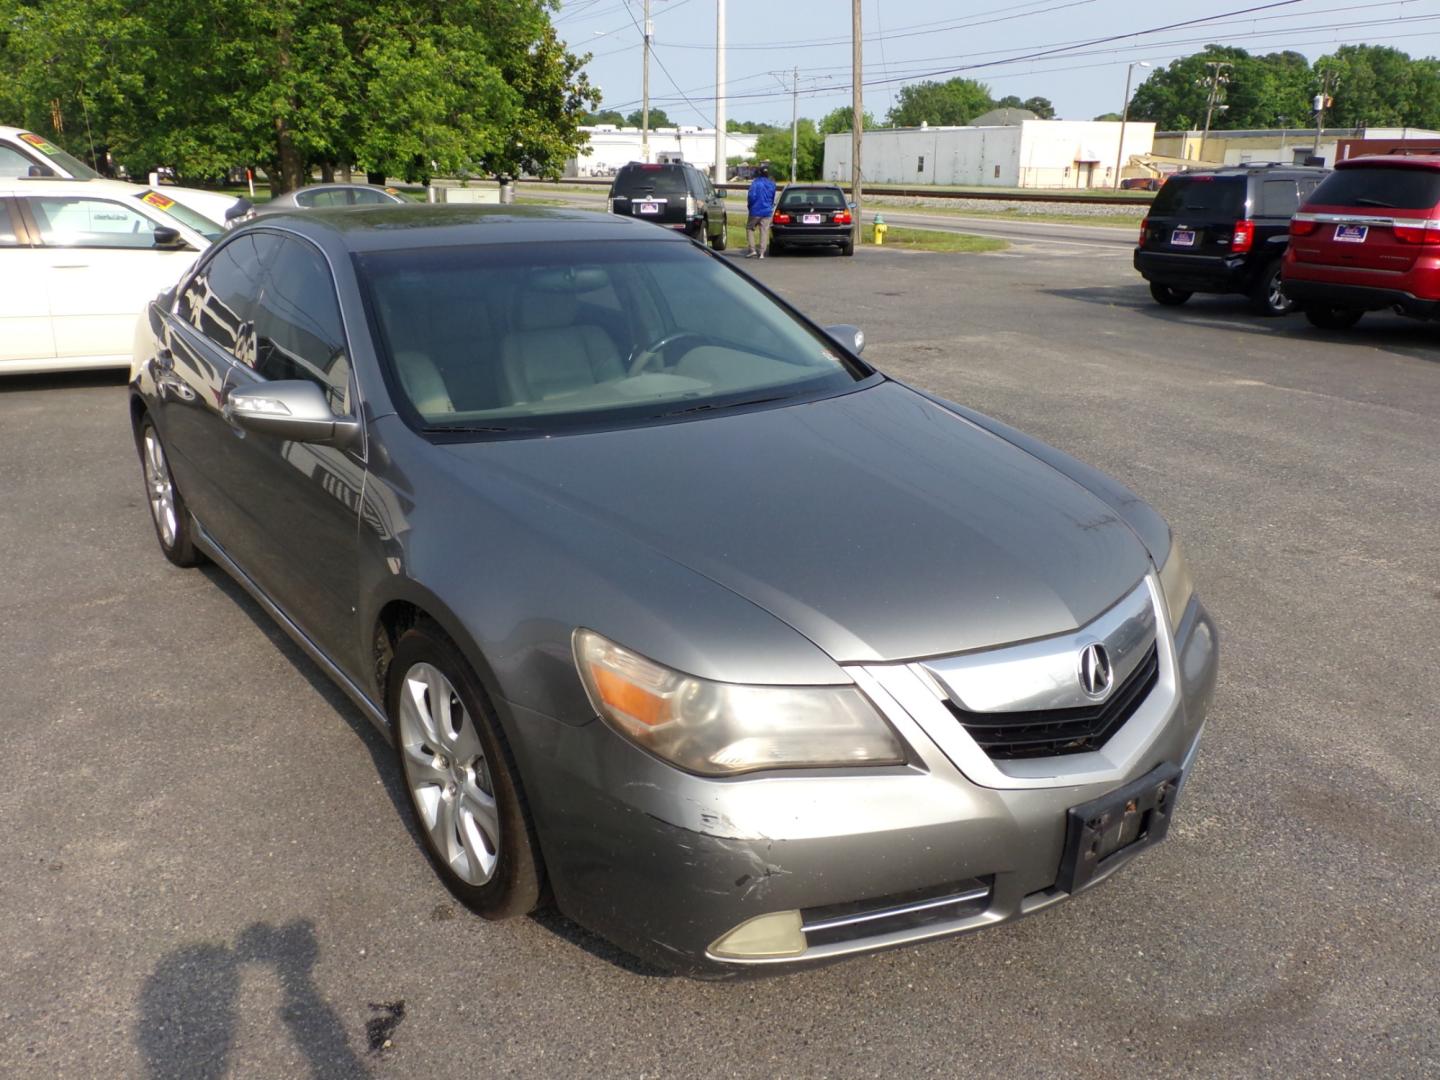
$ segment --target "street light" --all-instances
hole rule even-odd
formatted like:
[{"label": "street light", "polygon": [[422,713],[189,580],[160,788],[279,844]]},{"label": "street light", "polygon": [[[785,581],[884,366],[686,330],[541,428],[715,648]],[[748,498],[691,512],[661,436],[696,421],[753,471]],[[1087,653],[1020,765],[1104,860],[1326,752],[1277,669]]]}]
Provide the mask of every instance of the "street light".
[{"label": "street light", "polygon": [[1134,66],[1150,68],[1150,63],[1145,61],[1136,61],[1127,64],[1127,75],[1122,106],[1122,116],[1114,177],[1114,188],[1118,189],[1120,185],[1125,130],[1128,119],[1128,109],[1130,101],[1130,89]]}]

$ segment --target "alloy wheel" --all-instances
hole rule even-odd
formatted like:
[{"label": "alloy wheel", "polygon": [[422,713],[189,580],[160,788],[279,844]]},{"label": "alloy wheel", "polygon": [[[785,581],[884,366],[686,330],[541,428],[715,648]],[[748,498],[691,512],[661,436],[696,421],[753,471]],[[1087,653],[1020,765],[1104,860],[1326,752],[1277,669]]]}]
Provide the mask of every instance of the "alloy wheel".
[{"label": "alloy wheel", "polygon": [[167,548],[174,547],[178,534],[178,522],[174,487],[164,450],[153,427],[147,427],[143,437],[143,463],[149,504],[162,544]]},{"label": "alloy wheel", "polygon": [[500,821],[490,772],[474,721],[449,679],[436,667],[427,663],[416,663],[406,672],[400,693],[399,732],[406,783],[434,849],[460,880],[475,887],[486,883],[494,876],[500,855]]}]

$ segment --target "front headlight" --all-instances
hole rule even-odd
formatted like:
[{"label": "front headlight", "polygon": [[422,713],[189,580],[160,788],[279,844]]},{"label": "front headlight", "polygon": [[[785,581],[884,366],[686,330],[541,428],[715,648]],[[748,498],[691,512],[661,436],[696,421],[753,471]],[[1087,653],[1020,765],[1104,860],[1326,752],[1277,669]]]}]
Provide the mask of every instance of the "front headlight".
[{"label": "front headlight", "polygon": [[903,763],[904,753],[897,737],[860,691],[852,686],[778,687],[719,683],[681,673],[632,652],[591,631],[579,628],[572,637],[576,664],[594,709],[613,729],[644,748],[683,769],[700,774],[722,776],[769,768],[895,764]]},{"label": "front headlight", "polygon": [[1169,554],[1159,573],[1160,584],[1166,601],[1172,632],[1177,630],[1195,590],[1194,584],[1179,541],[1172,532],[1172,542]]}]

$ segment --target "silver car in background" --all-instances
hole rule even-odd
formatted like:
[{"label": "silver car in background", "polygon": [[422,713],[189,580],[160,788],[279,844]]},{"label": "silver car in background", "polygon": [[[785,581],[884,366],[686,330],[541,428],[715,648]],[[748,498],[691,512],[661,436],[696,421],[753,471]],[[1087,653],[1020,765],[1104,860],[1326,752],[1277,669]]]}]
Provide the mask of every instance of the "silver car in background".
[{"label": "silver car in background", "polygon": [[181,566],[209,557],[240,581],[392,740],[425,847],[449,888],[487,918],[527,913],[548,896],[569,916],[652,963],[706,978],[797,965],[974,930],[1035,912],[1093,885],[1165,836],[1193,760],[1216,678],[1217,638],[1166,522],[1124,486],[1003,424],[895,381],[862,361],[855,327],[819,328],[728,263],[684,238],[620,217],[558,209],[394,206],[261,217],[222,239],[142,320],[130,408],[157,535],[165,555]]}]

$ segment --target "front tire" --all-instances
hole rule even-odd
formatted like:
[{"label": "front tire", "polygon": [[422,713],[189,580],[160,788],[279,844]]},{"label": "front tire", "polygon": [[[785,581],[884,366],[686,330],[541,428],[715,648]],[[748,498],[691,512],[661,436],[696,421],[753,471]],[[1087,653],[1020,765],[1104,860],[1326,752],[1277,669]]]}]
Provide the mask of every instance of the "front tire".
[{"label": "front tire", "polygon": [[532,824],[510,749],[482,687],[456,646],[432,623],[422,621],[399,637],[389,669],[386,702],[401,771],[423,845],[445,884],[460,900],[483,917],[498,920],[528,913],[538,906],[542,892],[542,866]]},{"label": "front tire", "polygon": [[1149,288],[1152,296],[1157,303],[1166,306],[1178,306],[1184,304],[1194,294],[1190,291],[1178,289],[1156,282],[1150,282]]},{"label": "front tire", "polygon": [[1251,289],[1250,298],[1253,308],[1259,313],[1266,316],[1282,316],[1294,310],[1295,304],[1284,294],[1282,284],[1282,260],[1275,259],[1265,265]]},{"label": "front tire", "polygon": [[204,561],[204,557],[194,544],[194,525],[183,498],[175,485],[159,433],[150,417],[146,414],[141,423],[137,440],[147,491],[147,499],[157,539],[163,554],[174,565],[187,568],[196,566]]},{"label": "front tire", "polygon": [[1312,304],[1305,307],[1305,318],[1315,327],[1328,330],[1344,330],[1354,326],[1365,313],[1361,309],[1321,304]]}]

